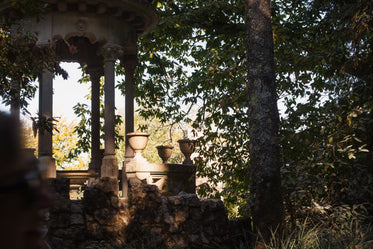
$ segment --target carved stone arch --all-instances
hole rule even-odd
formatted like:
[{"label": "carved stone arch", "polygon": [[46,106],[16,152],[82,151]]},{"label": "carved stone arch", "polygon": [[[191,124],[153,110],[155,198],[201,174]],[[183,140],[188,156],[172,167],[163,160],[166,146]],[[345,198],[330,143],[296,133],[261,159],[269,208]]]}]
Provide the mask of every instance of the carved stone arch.
[{"label": "carved stone arch", "polygon": [[104,43],[106,39],[102,38],[99,41],[97,38],[94,33],[90,32],[69,32],[71,33],[67,33],[64,38],[65,40],[69,40],[72,37],[83,37],[87,38],[90,42],[91,43],[93,44],[97,42]]},{"label": "carved stone arch", "polygon": [[70,33],[68,39],[64,38],[60,35],[54,37],[53,41],[54,49],[59,61],[73,62],[77,62],[83,65],[88,64],[101,65],[103,62],[103,56],[97,53],[102,45],[106,42],[100,42],[96,40],[95,42],[91,42],[91,40],[85,36],[78,33],[74,37],[74,33]]}]

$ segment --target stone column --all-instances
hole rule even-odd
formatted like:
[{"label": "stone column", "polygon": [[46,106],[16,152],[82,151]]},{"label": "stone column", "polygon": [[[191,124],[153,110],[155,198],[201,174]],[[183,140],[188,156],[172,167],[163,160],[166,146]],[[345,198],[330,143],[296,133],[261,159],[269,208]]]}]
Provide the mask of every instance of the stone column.
[{"label": "stone column", "polygon": [[19,84],[15,82],[14,81],[11,85],[11,90],[12,94],[11,98],[11,106],[10,111],[11,109],[11,114],[17,118],[19,121],[20,117],[20,89],[21,91]]},{"label": "stone column", "polygon": [[[53,155],[52,140],[52,133],[49,132],[39,127],[38,135],[39,133],[38,146],[38,150],[39,158],[42,169],[46,175],[47,178],[56,178],[56,169],[55,160],[52,155]],[[42,74],[39,78],[39,118],[48,119],[53,117],[53,72],[45,69]]]},{"label": "stone column", "polygon": [[105,83],[104,87],[105,93],[105,100],[104,102],[105,106],[104,115],[105,123],[104,121],[105,141],[105,150],[101,168],[101,177],[105,177],[118,178],[118,165],[117,160],[115,156],[115,67],[115,60],[120,57],[122,53],[122,48],[119,46],[109,44],[102,48],[102,53],[104,57]]},{"label": "stone column", "polygon": [[[134,72],[138,62],[136,54],[126,55],[121,58],[121,66],[123,66],[125,70],[125,134],[129,133],[134,131]],[[123,162],[122,175],[122,196],[127,199],[128,193],[128,183],[126,169],[127,164],[134,158],[134,153],[133,149],[129,146],[128,139],[127,135],[125,137],[125,161]]]},{"label": "stone column", "polygon": [[87,72],[90,76],[91,82],[91,161],[89,165],[89,172],[100,174],[101,161],[100,150],[100,78],[103,74],[103,70],[102,66],[87,66]]},{"label": "stone column", "polygon": [[[136,67],[138,63],[137,56],[135,55],[127,55],[122,57],[121,61],[121,65],[125,68],[125,133],[134,132],[134,72]],[[134,152],[129,145],[127,135],[125,141],[125,157],[127,162],[134,157]]]}]

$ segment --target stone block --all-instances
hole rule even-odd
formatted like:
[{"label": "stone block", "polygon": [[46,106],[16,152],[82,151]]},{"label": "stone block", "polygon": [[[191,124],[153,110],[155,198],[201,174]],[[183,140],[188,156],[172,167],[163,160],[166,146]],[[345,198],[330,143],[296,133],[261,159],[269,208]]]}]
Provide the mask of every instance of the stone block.
[{"label": "stone block", "polygon": [[119,201],[119,200],[118,196],[111,196],[111,206],[116,209],[118,209],[120,204]]},{"label": "stone block", "polygon": [[176,234],[169,237],[166,243],[167,248],[189,248],[188,245],[187,239],[183,235],[179,234]]},{"label": "stone block", "polygon": [[73,213],[75,214],[71,214],[70,219],[70,225],[84,225],[85,223],[85,222],[83,214]]},{"label": "stone block", "polygon": [[94,186],[90,187],[88,187],[84,193],[84,197],[83,201],[84,207],[85,212],[89,214],[93,214],[96,210],[104,208],[108,208],[111,207],[111,197],[112,195],[104,193],[101,189],[97,188]]},{"label": "stone block", "polygon": [[69,226],[70,222],[70,213],[57,213],[59,214],[50,215],[50,218],[48,223],[51,228],[66,228]]},{"label": "stone block", "polygon": [[182,204],[183,202],[183,198],[180,196],[171,196],[167,197],[168,199],[168,201],[170,205],[173,205],[177,206]]},{"label": "stone block", "polygon": [[200,207],[201,205],[200,201],[197,196],[190,196],[189,198],[188,196],[187,202],[188,206],[192,208],[196,207]]},{"label": "stone block", "polygon": [[211,226],[204,226],[203,229],[204,234],[205,234],[209,237],[213,237],[214,235],[214,231]]},{"label": "stone block", "polygon": [[190,214],[190,218],[193,220],[201,220],[202,218],[202,213],[200,208],[192,207],[194,208],[190,208],[189,210]]},{"label": "stone block", "polygon": [[61,197],[67,199],[69,199],[70,185],[70,179],[66,178],[52,178],[47,180],[49,181],[48,183],[50,187],[52,194],[57,194]]},{"label": "stone block", "polygon": [[70,200],[65,198],[58,194],[56,194],[53,196],[52,203],[50,209],[49,209],[51,213],[69,212],[70,212]]},{"label": "stone block", "polygon": [[95,219],[100,223],[98,224],[105,225],[113,225],[114,220],[115,222],[115,217],[117,213],[115,210],[107,208],[103,208],[95,211],[94,214]]},{"label": "stone block", "polygon": [[80,200],[72,200],[70,201],[71,205],[71,212],[74,213],[83,213],[83,202]]},{"label": "stone block", "polygon": [[202,246],[202,244],[200,236],[197,234],[188,234],[188,237],[189,243],[191,246],[191,248],[201,248]]},{"label": "stone block", "polygon": [[188,213],[184,211],[180,210],[176,210],[178,211],[175,211],[174,216],[175,218],[174,219],[176,223],[181,223],[186,221],[188,217]]},{"label": "stone block", "polygon": [[116,155],[105,155],[103,159],[102,158],[101,173],[102,178],[109,178],[113,179],[117,181],[118,177],[118,165],[117,158],[114,156]]},{"label": "stone block", "polygon": [[118,181],[116,178],[106,177],[101,177],[100,179],[95,186],[95,187],[99,189],[105,193],[111,193],[115,195],[118,195],[119,190],[119,186]]},{"label": "stone block", "polygon": [[144,184],[146,184],[146,180],[143,180],[143,181],[135,177],[132,177],[128,178],[128,180],[129,188],[134,189],[139,188],[143,188]]},{"label": "stone block", "polygon": [[95,222],[90,222],[88,223],[87,224],[87,231],[89,236],[96,239],[99,239],[103,237],[102,228],[102,227],[99,223]]},{"label": "stone block", "polygon": [[192,220],[188,220],[186,223],[185,228],[185,232],[188,234],[199,234],[202,230],[202,226],[199,222]]}]

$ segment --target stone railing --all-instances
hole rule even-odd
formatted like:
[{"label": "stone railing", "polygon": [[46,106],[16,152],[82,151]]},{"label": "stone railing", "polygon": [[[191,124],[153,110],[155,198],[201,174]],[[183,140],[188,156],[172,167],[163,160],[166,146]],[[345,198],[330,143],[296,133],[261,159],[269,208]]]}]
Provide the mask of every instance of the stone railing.
[{"label": "stone railing", "polygon": [[[147,184],[156,185],[164,195],[176,195],[180,192],[191,193],[195,193],[196,184],[195,183],[195,177],[196,169],[195,165],[169,164],[162,164],[151,163],[136,167],[130,166],[126,167],[126,172],[127,178],[137,177],[142,180]],[[59,170],[57,173],[57,178],[65,178],[70,179],[70,195],[72,199],[76,199],[77,195],[77,192],[84,191],[88,184],[98,177],[97,175],[84,170]],[[118,178],[119,186],[119,190],[122,190],[122,170],[119,170]]]}]

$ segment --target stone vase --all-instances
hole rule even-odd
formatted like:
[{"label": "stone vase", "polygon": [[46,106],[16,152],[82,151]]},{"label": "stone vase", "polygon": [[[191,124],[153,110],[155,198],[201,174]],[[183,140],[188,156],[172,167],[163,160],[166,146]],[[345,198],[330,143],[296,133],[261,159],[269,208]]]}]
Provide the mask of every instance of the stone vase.
[{"label": "stone vase", "polygon": [[142,151],[146,148],[148,142],[148,138],[150,135],[149,133],[139,132],[134,132],[130,133],[127,133],[127,136],[130,147],[134,150],[135,158],[143,157],[141,155]]},{"label": "stone vase", "polygon": [[185,161],[184,159],[183,164],[185,164],[189,165],[193,164],[193,162],[190,157],[194,153],[195,149],[196,140],[184,139],[180,139],[182,140],[178,140],[179,146],[181,151],[184,155],[185,157]]},{"label": "stone vase", "polygon": [[174,147],[170,145],[161,145],[156,147],[158,151],[158,154],[164,164],[167,163],[167,162],[170,157],[172,153],[172,150]]}]

